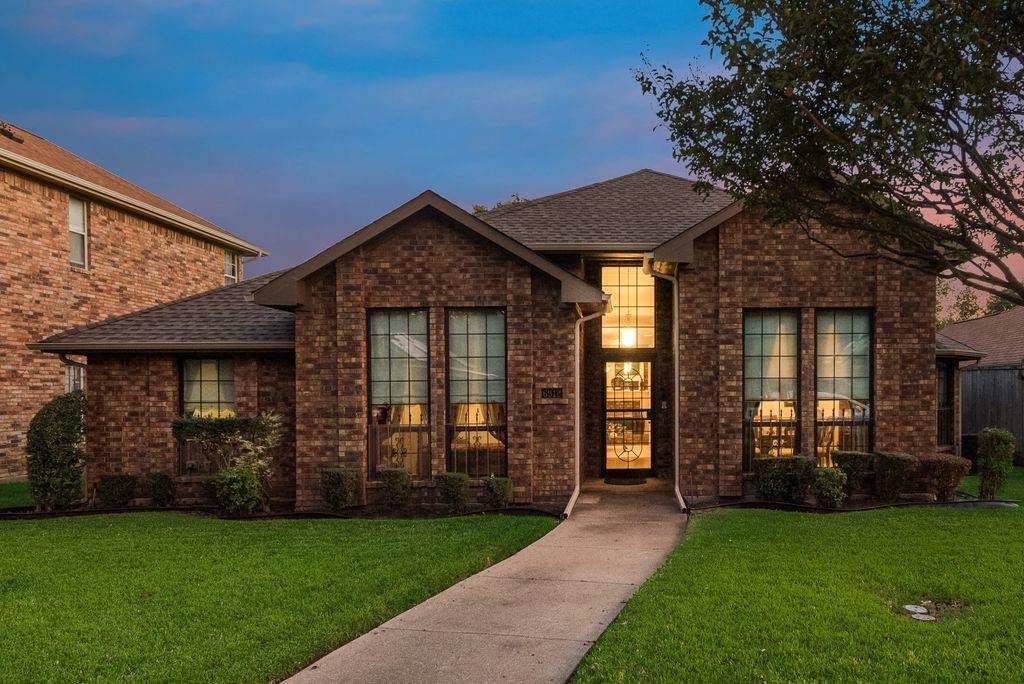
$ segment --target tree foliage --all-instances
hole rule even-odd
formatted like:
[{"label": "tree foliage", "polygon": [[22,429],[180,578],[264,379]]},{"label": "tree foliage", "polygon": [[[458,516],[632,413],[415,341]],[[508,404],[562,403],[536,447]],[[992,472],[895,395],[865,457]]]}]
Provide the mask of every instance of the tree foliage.
[{"label": "tree foliage", "polygon": [[1001,293],[990,295],[986,303],[985,313],[989,315],[1001,313],[1014,307],[1011,293],[1004,291]]},{"label": "tree foliage", "polygon": [[522,197],[519,193],[513,193],[508,200],[502,200],[497,202],[493,205],[489,206],[482,204],[473,204],[473,215],[480,216],[494,210],[507,206],[528,202],[529,198]]},{"label": "tree foliage", "polygon": [[[677,158],[686,163],[705,188],[717,183],[774,223],[797,223],[812,238],[849,257],[886,258],[942,277],[955,278],[983,293],[1003,292],[1013,303],[1024,303],[1024,286],[1011,269],[1007,256],[1021,253],[1024,236],[1024,4],[945,2],[937,0],[838,0],[826,3],[806,0],[705,0],[710,28],[705,44],[725,65],[722,73],[707,73],[691,68],[685,75],[647,61],[636,77],[645,92],[655,95]],[[865,249],[849,250],[840,233],[864,237]]]}]

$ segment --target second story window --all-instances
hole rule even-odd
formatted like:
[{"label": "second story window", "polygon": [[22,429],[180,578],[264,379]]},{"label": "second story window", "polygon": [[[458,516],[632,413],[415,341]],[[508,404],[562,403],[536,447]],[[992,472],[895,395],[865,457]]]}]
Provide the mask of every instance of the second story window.
[{"label": "second story window", "polygon": [[224,254],[224,284],[230,284],[238,282],[239,278],[238,267],[238,258],[235,253],[226,251]]},{"label": "second story window", "polygon": [[86,203],[79,199],[72,197],[69,200],[69,233],[70,263],[75,267],[87,268],[87,218]]}]

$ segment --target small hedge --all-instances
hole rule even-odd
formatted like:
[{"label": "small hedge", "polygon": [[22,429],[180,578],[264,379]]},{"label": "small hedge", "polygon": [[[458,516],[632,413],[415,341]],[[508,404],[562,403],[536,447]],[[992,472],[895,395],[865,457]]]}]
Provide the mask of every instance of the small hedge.
[{"label": "small hedge", "polygon": [[252,468],[242,466],[225,468],[220,471],[212,478],[210,482],[215,501],[221,510],[232,515],[250,515],[259,509],[263,505],[262,487],[258,473]]},{"label": "small hedge", "polygon": [[874,459],[876,478],[876,485],[879,496],[888,501],[895,501],[917,469],[917,458],[909,454],[897,452],[877,452]]},{"label": "small hedge", "polygon": [[848,497],[855,493],[863,493],[865,481],[874,464],[874,458],[872,454],[864,452],[846,451],[836,451],[832,456],[833,463],[845,474],[846,478],[845,492]]},{"label": "small hedge", "polygon": [[839,509],[846,500],[847,475],[840,468],[816,468],[815,473],[815,478],[811,488],[817,502],[820,507],[832,509]]},{"label": "small hedge", "polygon": [[468,475],[464,473],[446,473],[436,475],[435,480],[441,500],[447,504],[453,513],[459,513],[465,510],[469,495]]},{"label": "small hedge", "polygon": [[815,463],[813,459],[803,456],[794,456],[790,457],[758,458],[753,459],[753,473],[759,494],[764,500],[792,503],[801,503],[807,498],[811,485],[814,480]]},{"label": "small hedge", "polygon": [[160,471],[150,473],[146,476],[145,485],[145,491],[151,499],[154,506],[159,507],[168,507],[173,506],[176,500],[176,486],[173,477],[167,472]]},{"label": "small hedge", "polygon": [[411,476],[404,468],[383,468],[378,471],[382,485],[382,503],[387,510],[394,512],[399,511],[407,507],[411,499]]},{"label": "small hedge", "polygon": [[971,469],[971,463],[968,459],[950,454],[932,454],[918,457],[918,477],[922,482],[928,492],[934,494],[938,501],[945,502],[952,501],[963,480]]},{"label": "small hedge", "polygon": [[86,400],[84,392],[76,391],[55,398],[44,405],[31,420],[27,432],[27,471],[31,493],[38,509],[48,511],[58,508],[66,508],[80,501],[84,490],[83,484],[85,420]]},{"label": "small hedge", "polygon": [[484,479],[484,492],[485,498],[489,506],[493,508],[505,508],[511,503],[512,487],[510,478],[504,477],[498,477],[493,475]]},{"label": "small hedge", "polygon": [[1015,441],[1012,433],[1002,429],[989,427],[980,431],[978,435],[978,445],[977,468],[980,478],[979,490],[980,496],[983,500],[994,500],[1005,481],[1006,477],[1012,469],[1015,446]]},{"label": "small hedge", "polygon": [[106,508],[124,508],[130,505],[135,496],[136,482],[135,476],[127,474],[104,474],[100,476],[97,490],[97,494],[100,501]]},{"label": "small hedge", "polygon": [[328,508],[336,513],[357,504],[359,479],[357,474],[346,470],[336,469],[328,469],[321,472],[321,495]]}]

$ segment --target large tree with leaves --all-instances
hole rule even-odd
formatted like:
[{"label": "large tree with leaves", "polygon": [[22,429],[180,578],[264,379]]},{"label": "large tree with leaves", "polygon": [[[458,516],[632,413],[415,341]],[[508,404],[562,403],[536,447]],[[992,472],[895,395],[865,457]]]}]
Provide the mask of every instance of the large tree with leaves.
[{"label": "large tree with leaves", "polygon": [[[645,92],[655,95],[676,154],[705,185],[720,185],[772,222],[795,222],[813,238],[849,257],[883,257],[1024,304],[1024,285],[1008,264],[1008,256],[1021,253],[1024,237],[1024,5],[1019,2],[978,2],[890,0],[702,0],[709,10],[706,45],[725,70],[709,73],[691,67],[685,74],[648,62],[636,75]],[[865,238],[866,249],[849,250],[839,233],[853,233]]]}]

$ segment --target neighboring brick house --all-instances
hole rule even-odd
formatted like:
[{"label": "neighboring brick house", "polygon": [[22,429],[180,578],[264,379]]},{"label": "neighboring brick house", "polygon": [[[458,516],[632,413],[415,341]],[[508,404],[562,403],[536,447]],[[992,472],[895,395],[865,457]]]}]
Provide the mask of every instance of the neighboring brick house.
[{"label": "neighboring brick house", "polygon": [[74,359],[57,357],[29,350],[26,345],[73,325],[85,324],[200,292],[242,277],[242,258],[262,255],[263,250],[25,130],[0,122],[0,417],[0,481],[25,476],[24,441],[29,420],[45,401],[69,388],[83,386],[85,371]]},{"label": "neighboring brick house", "polygon": [[346,468],[362,477],[361,501],[372,502],[378,497],[377,468],[400,464],[413,474],[418,499],[436,500],[431,477],[446,470],[466,471],[474,482],[491,473],[512,478],[516,502],[561,509],[571,507],[582,478],[662,478],[689,502],[742,495],[752,458],[805,452],[828,464],[835,449],[881,449],[928,453],[937,450],[934,278],[881,259],[842,259],[797,229],[767,226],[721,192],[695,194],[691,181],[644,169],[633,174],[473,216],[429,190],[295,268],[89,328],[58,334],[36,346],[49,352],[88,353],[91,368],[89,434],[90,482],[101,472],[175,470],[182,479],[201,469],[170,437],[169,420],[182,411],[275,409],[291,428],[275,490],[301,510],[320,509],[319,477],[325,468]]}]

